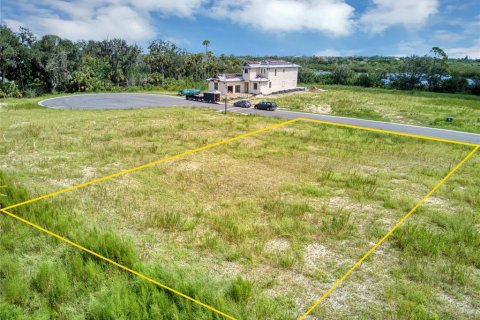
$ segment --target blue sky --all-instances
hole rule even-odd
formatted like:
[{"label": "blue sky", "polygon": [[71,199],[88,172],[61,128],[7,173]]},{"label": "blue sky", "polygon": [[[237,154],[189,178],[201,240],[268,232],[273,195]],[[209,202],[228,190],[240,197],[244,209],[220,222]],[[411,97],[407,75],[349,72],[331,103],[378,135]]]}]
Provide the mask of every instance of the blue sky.
[{"label": "blue sky", "polygon": [[99,40],[118,37],[145,48],[151,40],[160,39],[172,41],[191,52],[203,51],[201,43],[205,38],[211,41],[211,50],[216,54],[261,55],[280,55],[361,56],[379,55],[400,56],[416,54],[427,54],[431,47],[438,46],[444,49],[450,57],[461,58],[465,57],[480,58],[480,0],[474,0],[319,0],[118,0],[83,0],[77,1],[55,0],[1,0],[1,22],[16,30],[21,26],[29,28],[38,36],[46,34],[56,34],[72,40],[90,39]]}]

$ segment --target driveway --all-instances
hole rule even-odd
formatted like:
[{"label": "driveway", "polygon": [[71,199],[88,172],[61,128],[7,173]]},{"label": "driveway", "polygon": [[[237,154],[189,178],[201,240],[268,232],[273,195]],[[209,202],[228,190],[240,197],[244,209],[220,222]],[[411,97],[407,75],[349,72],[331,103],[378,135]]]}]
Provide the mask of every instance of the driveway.
[{"label": "driveway", "polygon": [[174,106],[183,107],[205,107],[209,104],[193,101],[189,101],[182,97],[168,96],[164,95],[152,94],[122,93],[108,93],[104,94],[82,94],[65,96],[43,100],[39,102],[40,105],[48,107],[64,109],[135,109],[153,107],[170,107]]},{"label": "driveway", "polygon": [[[206,107],[218,110],[223,110],[225,105],[219,104],[212,104],[186,100],[182,97],[168,96],[156,94],[126,93],[117,93],[113,94],[84,94],[67,96],[48,99],[39,102],[40,105],[49,107],[67,109],[124,109],[156,107],[170,107],[174,106],[183,107]],[[480,134],[433,128],[402,124],[343,117],[297,112],[282,110],[270,111],[256,110],[252,108],[246,109],[228,106],[228,111],[243,114],[252,114],[290,119],[302,117],[338,123],[392,131],[436,138],[478,144],[480,144]]]}]

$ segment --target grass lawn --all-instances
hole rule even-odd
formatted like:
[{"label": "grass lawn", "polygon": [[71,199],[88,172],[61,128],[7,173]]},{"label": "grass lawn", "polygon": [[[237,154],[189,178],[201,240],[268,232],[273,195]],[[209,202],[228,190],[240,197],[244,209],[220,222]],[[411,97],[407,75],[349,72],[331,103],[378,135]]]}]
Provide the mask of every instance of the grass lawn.
[{"label": "grass lawn", "polygon": [[[480,97],[469,95],[436,93],[413,91],[415,92],[342,86],[319,86],[328,91],[312,92],[274,96],[252,100],[257,101],[266,99],[276,101],[280,107],[297,111],[314,112],[319,109],[328,110],[333,115],[402,123],[480,133]],[[450,116],[456,119],[452,122],[444,121]]]},{"label": "grass lawn", "polygon": [[[470,151],[468,147],[307,123],[296,123],[284,127],[35,203],[16,208],[13,212],[145,274],[240,319],[296,319],[311,305]],[[94,110],[77,111],[31,108],[27,105],[0,109],[0,203],[2,207],[53,191],[283,121],[279,119],[231,114],[226,116],[210,110],[171,108],[108,111]],[[316,316],[329,319],[372,318],[443,318],[470,319],[480,316],[480,193],[480,156],[476,154],[340,287],[312,313]],[[119,270],[8,217],[0,215],[0,318],[119,319],[221,319],[214,313]]]}]

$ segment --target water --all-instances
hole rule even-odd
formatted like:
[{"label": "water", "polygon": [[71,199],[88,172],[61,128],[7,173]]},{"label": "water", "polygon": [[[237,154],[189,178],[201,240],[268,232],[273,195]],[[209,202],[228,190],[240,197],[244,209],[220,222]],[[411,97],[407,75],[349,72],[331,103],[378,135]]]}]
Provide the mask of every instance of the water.
[{"label": "water", "polygon": [[[392,83],[395,78],[402,74],[400,73],[387,73],[385,78],[381,79],[382,83],[386,84],[387,85]],[[333,73],[331,71],[321,70],[317,70],[312,72],[316,75],[329,75]],[[421,84],[427,86],[429,83],[427,79],[426,81],[427,75],[421,75],[422,79],[420,81]],[[470,87],[476,84],[476,80],[469,78],[465,78],[465,79]],[[442,80],[447,80],[452,78],[452,76],[450,75],[443,75],[439,78]],[[368,73],[362,72],[355,72],[356,75],[367,74],[368,76]],[[409,76],[409,74],[408,74],[404,74],[402,75]]]}]

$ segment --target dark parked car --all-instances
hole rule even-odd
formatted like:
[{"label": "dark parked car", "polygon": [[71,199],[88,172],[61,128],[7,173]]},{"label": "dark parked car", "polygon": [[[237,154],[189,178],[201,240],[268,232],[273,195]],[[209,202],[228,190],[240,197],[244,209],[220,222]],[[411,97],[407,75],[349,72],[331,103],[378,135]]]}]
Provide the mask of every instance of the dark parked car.
[{"label": "dark parked car", "polygon": [[238,101],[234,103],[234,107],[238,107],[247,108],[251,107],[251,103],[249,101],[245,100],[242,100]]},{"label": "dark parked car", "polygon": [[272,111],[277,109],[277,104],[273,102],[260,102],[253,107],[256,109],[260,109]]}]

